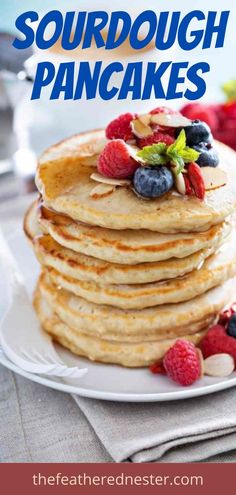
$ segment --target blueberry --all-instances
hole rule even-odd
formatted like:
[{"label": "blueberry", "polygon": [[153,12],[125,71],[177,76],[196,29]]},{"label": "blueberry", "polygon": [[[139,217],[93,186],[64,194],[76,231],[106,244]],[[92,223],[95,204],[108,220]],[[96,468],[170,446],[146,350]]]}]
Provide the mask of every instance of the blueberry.
[{"label": "blueberry", "polygon": [[213,139],[210,128],[209,127],[205,122],[198,120],[194,120],[191,124],[185,127],[184,128],[186,135],[187,146],[191,147],[202,142],[211,143]]},{"label": "blueberry", "polygon": [[227,329],[227,333],[232,337],[236,338],[236,314],[235,314],[230,318],[229,323]]},{"label": "blueberry", "polygon": [[197,161],[195,162],[201,167],[209,166],[212,167],[217,167],[219,163],[219,157],[217,152],[212,146],[210,143],[201,143],[193,146],[194,149],[200,153],[200,155]]},{"label": "blueberry", "polygon": [[158,166],[154,168],[148,167],[140,167],[135,171],[133,183],[135,191],[141,196],[148,198],[156,198],[160,197],[170,190],[173,186],[174,182],[172,173],[167,167],[163,166]]}]

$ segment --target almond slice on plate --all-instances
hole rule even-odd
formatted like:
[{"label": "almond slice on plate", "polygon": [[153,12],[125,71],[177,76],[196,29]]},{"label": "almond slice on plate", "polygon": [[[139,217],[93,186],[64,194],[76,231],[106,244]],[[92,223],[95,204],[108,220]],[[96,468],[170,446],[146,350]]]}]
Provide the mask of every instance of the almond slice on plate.
[{"label": "almond slice on plate", "polygon": [[129,186],[131,183],[132,182],[128,179],[121,179],[106,177],[99,173],[94,173],[89,177],[93,180],[97,182],[114,186]]},{"label": "almond slice on plate", "polygon": [[203,178],[206,191],[208,191],[216,189],[225,186],[227,182],[227,176],[225,172],[221,169],[220,168],[206,167],[202,167],[201,170]]},{"label": "almond slice on plate", "polygon": [[131,128],[134,135],[139,138],[143,138],[151,136],[153,133],[153,132],[152,128],[148,125],[145,124],[138,119],[136,119],[131,122]]},{"label": "almond slice on plate", "polygon": [[179,127],[184,127],[188,126],[191,122],[192,121],[188,119],[182,115],[178,113],[174,114],[170,114],[158,113],[160,114],[155,114],[151,116],[151,122],[155,124],[162,125],[160,126],[174,127],[178,128]]},{"label": "almond slice on plate", "polygon": [[108,196],[113,193],[113,192],[115,189],[115,187],[111,185],[105,184],[99,184],[93,188],[89,195],[92,199],[100,199]]}]

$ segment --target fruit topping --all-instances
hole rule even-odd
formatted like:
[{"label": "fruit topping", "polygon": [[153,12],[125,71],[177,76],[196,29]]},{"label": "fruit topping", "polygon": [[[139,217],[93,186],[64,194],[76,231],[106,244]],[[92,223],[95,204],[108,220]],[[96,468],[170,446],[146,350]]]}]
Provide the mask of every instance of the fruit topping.
[{"label": "fruit topping", "polygon": [[217,168],[216,169],[212,169],[212,167],[203,167],[205,168],[201,168],[202,178],[203,176],[204,186],[206,191],[212,190],[225,186],[227,182],[227,176],[225,172],[221,169]]},{"label": "fruit topping", "polygon": [[174,183],[173,176],[171,170],[164,166],[160,166],[155,168],[147,167],[139,167],[136,171],[134,175],[133,183],[134,189],[139,195],[145,198],[157,198],[162,196],[166,193],[172,188]]},{"label": "fruit topping", "polygon": [[[150,198],[160,197],[174,185],[180,195],[195,196],[200,200],[204,199],[206,191],[222,187],[226,182],[226,176],[224,172],[219,170],[215,175],[212,170],[219,164],[219,158],[211,143],[212,139],[211,131],[207,124],[199,120],[190,120],[179,113],[166,107],[157,107],[149,113],[139,115],[128,113],[122,115],[111,122],[106,129],[106,134],[109,140],[100,155],[97,168],[100,175],[91,176],[95,181],[116,186],[128,186],[129,184],[121,181],[128,179],[132,179],[136,170],[141,166],[149,170],[139,170],[133,181],[134,191],[143,197]],[[157,168],[164,166],[168,169],[165,173],[151,170],[153,166]],[[114,180],[108,182],[107,178]]]},{"label": "fruit topping", "polygon": [[98,172],[102,175],[115,178],[124,179],[128,178],[132,176],[139,165],[130,155],[130,148],[122,139],[112,140],[113,141],[108,142],[103,151],[99,157],[98,166]]},{"label": "fruit topping", "polygon": [[111,185],[105,184],[99,184],[93,188],[89,195],[92,199],[99,199],[104,198],[110,195],[115,189],[115,187]]},{"label": "fruit topping", "polygon": [[216,354],[209,357],[205,360],[204,361],[204,374],[214,377],[225,377],[231,375],[234,370],[235,366],[234,360],[232,356],[228,354],[224,353],[220,353],[222,354]]},{"label": "fruit topping", "polygon": [[151,122],[160,126],[163,126],[177,128],[183,128],[188,127],[191,121],[179,113],[173,113],[169,114],[163,113],[157,113],[159,114],[154,114],[151,119]]},{"label": "fruit topping", "polygon": [[227,334],[232,337],[236,339],[236,314],[233,314],[230,318],[227,327]]},{"label": "fruit topping", "polygon": [[210,328],[208,332],[201,342],[200,345],[204,358],[206,358],[213,355],[218,354],[224,353],[229,354],[234,358],[236,364],[236,340],[234,337],[227,335],[225,328],[221,325],[217,324]]},{"label": "fruit topping", "polygon": [[167,145],[168,146],[174,143],[175,139],[173,137],[166,133],[160,132],[159,129],[155,131],[149,137],[138,139],[138,141],[137,143],[140,148],[142,148],[146,146],[149,146],[153,144],[159,143],[163,143]]},{"label": "fruit topping", "polygon": [[212,143],[200,143],[196,145],[193,145],[193,148],[200,153],[199,157],[197,161],[198,165],[201,167],[207,167],[205,166],[212,167],[217,167],[219,164],[219,158],[218,154],[211,144]]},{"label": "fruit topping", "polygon": [[131,127],[131,122],[135,119],[134,115],[130,113],[126,113],[121,115],[115,119],[107,126],[106,131],[106,137],[109,139],[123,139],[124,141],[131,140],[133,139],[133,135]]},{"label": "fruit topping", "polygon": [[188,195],[193,195],[194,193],[194,192],[189,179],[187,175],[188,174],[183,174],[184,179],[185,183],[185,192],[186,190],[185,194]]},{"label": "fruit topping", "polygon": [[189,146],[193,146],[203,142],[207,143],[211,143],[213,139],[210,128],[209,127],[205,122],[199,120],[195,120],[191,122],[190,123],[190,124],[185,127],[185,131],[187,144]]},{"label": "fruit topping", "polygon": [[129,186],[131,183],[132,182],[128,179],[118,179],[107,177],[98,173],[94,173],[89,177],[93,180],[100,183],[107,184],[115,186]]},{"label": "fruit topping", "polygon": [[194,344],[186,340],[182,339],[178,339],[173,346],[169,349],[164,357],[163,364],[167,374],[171,379],[180,384],[184,386],[187,386],[192,384],[201,377],[202,373],[202,362],[201,355],[199,351],[194,345]]},{"label": "fruit topping", "polygon": [[193,162],[188,165],[188,178],[189,180],[196,197],[202,200],[204,199],[205,195],[205,186],[202,171],[200,167],[194,162]]}]

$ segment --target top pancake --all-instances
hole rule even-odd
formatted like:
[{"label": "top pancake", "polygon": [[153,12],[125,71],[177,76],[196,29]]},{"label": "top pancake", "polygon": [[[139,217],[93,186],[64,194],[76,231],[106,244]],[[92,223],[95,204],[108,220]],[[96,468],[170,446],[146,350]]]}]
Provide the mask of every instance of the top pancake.
[{"label": "top pancake", "polygon": [[75,220],[89,224],[117,230],[128,229],[147,229],[158,232],[167,233],[198,231],[206,230],[222,221],[236,210],[236,153],[221,143],[214,143],[220,156],[220,166],[227,174],[227,184],[223,187],[207,192],[204,202],[195,197],[178,195],[175,191],[171,191],[162,197],[154,200],[146,200],[138,198],[131,189],[124,187],[116,187],[110,195],[97,199],[90,198],[90,194],[96,183],[90,177],[96,165],[99,154],[105,142],[104,131],[93,131],[86,134],[77,135],[62,142],[48,149],[42,156],[39,161],[36,177],[36,182],[46,206],[58,212],[63,213]]}]

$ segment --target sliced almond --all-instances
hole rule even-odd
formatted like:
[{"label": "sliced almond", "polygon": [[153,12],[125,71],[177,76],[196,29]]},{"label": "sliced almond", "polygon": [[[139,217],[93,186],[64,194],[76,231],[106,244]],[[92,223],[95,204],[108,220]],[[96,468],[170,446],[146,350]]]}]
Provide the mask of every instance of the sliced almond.
[{"label": "sliced almond", "polygon": [[93,188],[89,195],[92,199],[100,199],[108,196],[113,193],[113,192],[115,189],[115,187],[111,185],[105,184],[99,184]]},{"label": "sliced almond", "polygon": [[204,361],[204,373],[207,375],[214,377],[224,377],[228,376],[232,374],[235,368],[235,365],[233,357],[228,354],[223,353],[219,354],[216,354],[209,357]]},{"label": "sliced almond", "polygon": [[150,136],[154,133],[153,132],[152,128],[148,125],[146,125],[138,119],[131,121],[131,128],[134,135],[139,138],[145,138]]},{"label": "sliced almond", "polygon": [[208,191],[216,189],[225,186],[227,182],[227,175],[223,170],[219,168],[207,167],[202,167],[201,170],[203,178],[206,191]]},{"label": "sliced almond", "polygon": [[142,115],[138,115],[138,120],[139,120],[146,126],[148,126],[150,124],[151,120],[151,115],[149,114],[140,114]]},{"label": "sliced almond", "polygon": [[89,177],[93,180],[97,182],[114,186],[129,186],[131,183],[132,182],[128,179],[119,179],[106,177],[98,173],[94,173]]},{"label": "sliced almond", "polygon": [[175,174],[174,172],[174,177],[175,185],[177,190],[181,195],[185,195],[186,193],[186,188],[183,174],[180,172],[179,174]]},{"label": "sliced almond", "polygon": [[158,113],[160,114],[155,114],[151,116],[151,121],[153,124],[157,124],[163,126],[172,127],[176,127],[176,128],[180,127],[184,127],[188,126],[191,122],[192,121],[188,119],[179,113],[174,114],[170,114]]},{"label": "sliced almond", "polygon": [[141,164],[146,164],[145,160],[144,160],[136,154],[141,150],[137,146],[131,145],[130,146],[127,142],[126,144],[130,157],[131,157],[137,162]]}]

